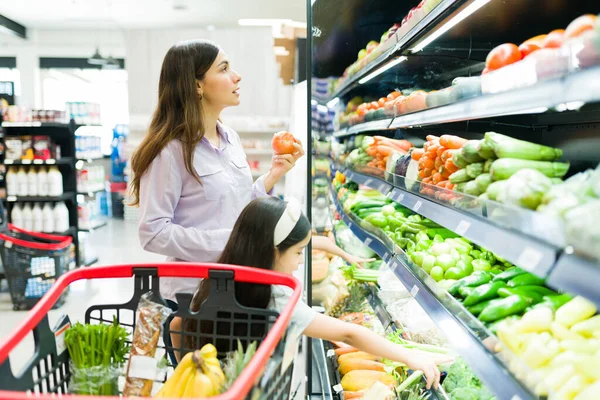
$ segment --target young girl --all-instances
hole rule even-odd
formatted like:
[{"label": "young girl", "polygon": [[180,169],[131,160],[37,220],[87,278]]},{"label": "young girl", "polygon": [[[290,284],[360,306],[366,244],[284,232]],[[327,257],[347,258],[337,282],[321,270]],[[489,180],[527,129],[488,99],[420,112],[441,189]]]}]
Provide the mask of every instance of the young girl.
[{"label": "young girl", "polygon": [[[242,212],[234,227],[232,234],[218,263],[249,266],[266,269],[291,275],[303,261],[303,251],[311,239],[311,225],[307,218],[303,215],[299,204],[295,202],[286,203],[276,198],[261,198],[251,202]],[[388,359],[403,363],[415,370],[423,371],[427,379],[427,388],[438,385],[440,373],[436,365],[452,361],[446,356],[434,356],[393,344],[377,334],[364,327],[317,313],[303,302],[299,300],[294,310],[291,320],[304,335],[325,340],[343,342],[365,352]],[[265,308],[281,312],[288,300],[291,293],[291,289],[277,286],[236,283],[236,298],[240,304],[248,307]],[[209,280],[204,280],[200,284],[191,304],[192,311],[198,311],[209,292]],[[171,331],[181,332],[182,319],[176,316],[170,324]],[[184,331],[195,331],[196,321],[188,320],[184,326]],[[175,349],[180,347],[180,335],[171,335]]]}]

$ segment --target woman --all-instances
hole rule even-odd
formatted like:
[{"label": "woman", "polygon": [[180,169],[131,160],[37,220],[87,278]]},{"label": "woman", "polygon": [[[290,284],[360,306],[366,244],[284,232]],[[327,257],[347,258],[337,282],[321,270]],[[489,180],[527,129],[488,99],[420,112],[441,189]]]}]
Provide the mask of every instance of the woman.
[{"label": "woman", "polygon": [[[260,177],[253,185],[251,172],[238,133],[219,122],[222,109],[240,104],[240,76],[232,69],[225,53],[213,42],[201,40],[194,40],[176,44],[166,53],[160,74],[158,103],[147,135],[132,158],[133,181],[131,185],[132,205],[140,205],[139,231],[140,242],[145,250],[168,256],[168,261],[214,262],[223,250],[236,220],[243,208],[254,198],[268,196],[278,182],[304,153],[300,145],[295,145],[296,151],[293,155],[275,155],[269,173]],[[198,280],[162,278],[160,292],[174,309],[175,292],[193,292],[198,284]]]},{"label": "woman", "polygon": [[[223,253],[219,259],[219,263],[267,269],[291,275],[303,261],[303,251],[311,239],[311,229],[310,222],[301,212],[300,206],[295,203],[286,203],[276,198],[262,198],[253,201],[242,211]],[[290,323],[305,335],[326,340],[344,342],[358,349],[380,357],[404,363],[413,369],[423,371],[427,379],[427,387],[438,384],[440,373],[436,365],[452,361],[451,357],[412,350],[391,342],[364,327],[317,313],[300,300],[294,310]],[[266,308],[281,312],[289,300],[292,291],[286,287],[241,283],[235,284],[235,295],[238,302],[244,306],[256,308]],[[190,350],[199,348],[209,340],[201,336],[198,344],[193,335],[186,335],[184,346],[181,346],[182,325],[185,332],[194,332],[198,329],[196,320],[187,320],[183,323],[181,317],[175,317],[170,324],[171,336],[174,348]],[[204,280],[200,285],[193,299],[190,307],[193,312],[198,311],[209,293],[209,280]],[[228,351],[221,347],[219,351]]]}]

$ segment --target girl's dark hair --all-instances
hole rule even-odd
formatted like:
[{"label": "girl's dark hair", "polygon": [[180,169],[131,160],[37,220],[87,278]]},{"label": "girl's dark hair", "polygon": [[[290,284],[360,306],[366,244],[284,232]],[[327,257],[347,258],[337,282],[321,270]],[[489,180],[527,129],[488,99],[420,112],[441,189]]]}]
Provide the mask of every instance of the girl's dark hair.
[{"label": "girl's dark hair", "polygon": [[[287,206],[286,202],[274,197],[267,197],[257,199],[249,203],[240,215],[224,250],[217,263],[252,267],[271,270],[275,262],[275,254],[274,235],[275,227]],[[242,305],[248,307],[266,309],[271,299],[271,285],[266,285],[236,282],[235,287],[236,300]],[[282,243],[277,246],[278,252],[284,252],[293,246],[303,241],[311,231],[311,224],[303,213],[292,231]],[[191,311],[197,312],[210,293],[210,281],[206,279],[201,282],[190,306]],[[210,340],[201,339],[201,343],[196,344],[193,336],[185,335],[185,348],[200,348]],[[195,320],[186,320],[184,324],[184,331],[193,332],[198,328]],[[201,324],[201,331],[205,332]]]},{"label": "girl's dark hair", "polygon": [[186,170],[200,183],[200,178],[193,166],[193,161],[195,148],[204,136],[205,131],[201,106],[201,101],[198,95],[196,80],[202,80],[216,59],[220,49],[215,43],[205,40],[193,40],[178,43],[170,48],[163,61],[160,75],[158,93],[158,103],[153,115],[148,133],[134,154],[131,161],[133,176],[130,188],[131,201],[130,205],[135,206],[139,204],[140,181],[152,162],[168,143],[176,139],[181,141],[183,152],[182,156]]}]

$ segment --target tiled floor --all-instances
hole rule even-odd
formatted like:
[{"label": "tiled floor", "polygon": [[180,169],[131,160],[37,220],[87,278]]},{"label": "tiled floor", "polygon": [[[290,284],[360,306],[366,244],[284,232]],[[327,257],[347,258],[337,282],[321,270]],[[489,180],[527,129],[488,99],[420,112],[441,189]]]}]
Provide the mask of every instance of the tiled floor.
[{"label": "tiled floor", "polygon": [[[137,229],[136,223],[118,220],[112,220],[108,226],[99,229],[91,234],[91,243],[93,248],[99,256],[99,265],[115,265],[133,263],[151,263],[163,261],[166,257],[144,251],[138,242]],[[133,279],[97,279],[99,280],[80,281],[71,285],[70,292],[64,305],[57,310],[53,310],[48,314],[50,326],[55,326],[61,316],[65,314],[73,321],[83,321],[85,312],[90,305],[112,304],[125,302],[131,298],[133,287]],[[4,339],[14,328],[26,318],[28,311],[13,311],[11,299],[4,282],[4,290],[0,294],[0,342]],[[13,373],[17,373],[27,362],[33,354],[33,339],[32,335],[22,342],[10,356]],[[299,356],[296,363],[297,368],[295,382],[303,382],[304,374],[304,356]],[[303,386],[295,398],[300,399],[304,397]]]}]

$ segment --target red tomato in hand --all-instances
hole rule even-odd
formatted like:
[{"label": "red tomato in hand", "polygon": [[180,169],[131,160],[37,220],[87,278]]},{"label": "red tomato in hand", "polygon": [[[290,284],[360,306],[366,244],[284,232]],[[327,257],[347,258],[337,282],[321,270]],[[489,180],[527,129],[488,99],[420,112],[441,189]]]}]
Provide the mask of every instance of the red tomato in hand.
[{"label": "red tomato in hand", "polygon": [[486,59],[486,68],[491,71],[498,69],[521,60],[522,59],[521,54],[518,47],[514,44],[510,43],[505,43],[494,48],[488,55]]},{"label": "red tomato in hand", "polygon": [[586,31],[594,29],[597,19],[595,15],[591,14],[587,14],[577,18],[571,22],[568,26],[565,31],[565,40],[571,39],[579,36]]},{"label": "red tomato in hand", "polygon": [[272,147],[276,155],[277,154],[291,154],[295,152],[294,143],[300,143],[291,133],[284,131],[276,133],[273,137],[272,142]]},{"label": "red tomato in hand", "polygon": [[542,46],[544,48],[557,48],[561,47],[564,41],[565,37],[565,30],[561,29],[551,31],[544,40]]}]

